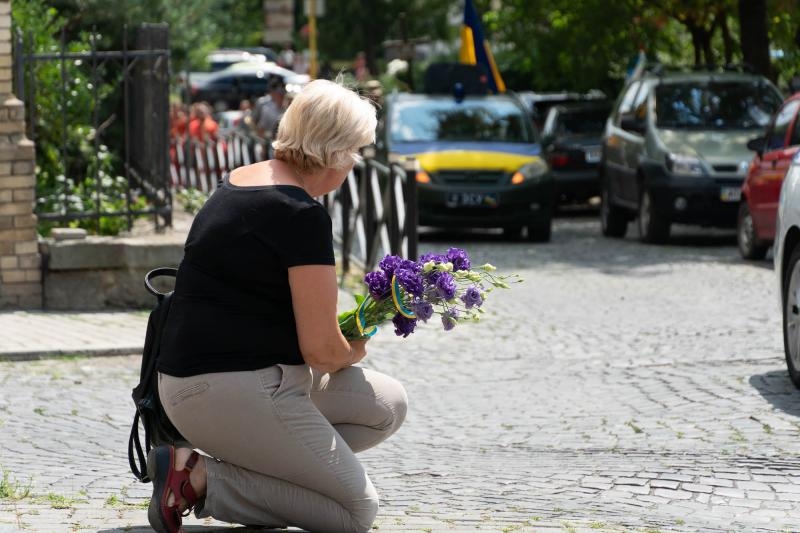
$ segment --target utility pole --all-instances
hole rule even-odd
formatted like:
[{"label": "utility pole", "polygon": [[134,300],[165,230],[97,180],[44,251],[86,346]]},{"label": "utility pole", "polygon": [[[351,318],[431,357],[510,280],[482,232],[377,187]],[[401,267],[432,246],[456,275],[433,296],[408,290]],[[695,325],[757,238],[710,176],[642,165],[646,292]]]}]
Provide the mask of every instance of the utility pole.
[{"label": "utility pole", "polygon": [[401,34],[402,45],[401,46],[401,55],[406,61],[408,65],[408,84],[411,92],[415,92],[414,83],[413,65],[414,51],[414,44],[409,43],[407,17],[405,12],[401,12],[399,15],[399,19]]},{"label": "utility pole", "polygon": [[317,33],[317,0],[308,0],[309,34],[309,49],[310,53],[309,66],[309,74],[311,79],[316,79],[318,71]]}]

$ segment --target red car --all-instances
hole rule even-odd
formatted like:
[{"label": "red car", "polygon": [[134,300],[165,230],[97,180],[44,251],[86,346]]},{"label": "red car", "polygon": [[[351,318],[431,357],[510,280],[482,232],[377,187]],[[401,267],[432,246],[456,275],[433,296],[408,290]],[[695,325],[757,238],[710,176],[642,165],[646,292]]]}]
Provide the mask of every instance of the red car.
[{"label": "red car", "polygon": [[743,185],[737,225],[737,240],[740,253],[744,259],[763,259],[775,239],[775,224],[782,181],[791,163],[793,157],[800,147],[800,92],[786,99],[773,116],[766,130],[765,136],[756,138],[748,142],[747,146],[756,153],[750,164],[747,177]]}]

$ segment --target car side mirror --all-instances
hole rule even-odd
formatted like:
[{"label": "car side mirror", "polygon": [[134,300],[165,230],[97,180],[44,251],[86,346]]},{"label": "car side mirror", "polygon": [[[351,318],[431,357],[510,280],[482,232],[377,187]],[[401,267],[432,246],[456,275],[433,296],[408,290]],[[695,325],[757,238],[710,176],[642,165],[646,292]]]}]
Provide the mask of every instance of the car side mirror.
[{"label": "car side mirror", "polygon": [[644,121],[636,117],[634,113],[624,113],[621,117],[620,125],[622,129],[633,132],[638,133],[644,133],[645,129]]},{"label": "car side mirror", "polygon": [[764,151],[765,145],[765,141],[766,141],[765,137],[758,137],[751,139],[747,142],[746,146],[748,149],[757,153],[759,157],[762,157]]}]

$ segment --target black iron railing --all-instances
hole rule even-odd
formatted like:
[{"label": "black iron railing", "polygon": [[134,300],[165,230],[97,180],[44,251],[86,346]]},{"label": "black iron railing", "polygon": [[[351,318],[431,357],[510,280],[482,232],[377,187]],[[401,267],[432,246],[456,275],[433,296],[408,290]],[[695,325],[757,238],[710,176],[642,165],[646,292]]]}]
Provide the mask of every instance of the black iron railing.
[{"label": "black iron railing", "polygon": [[323,201],[334,219],[334,234],[339,244],[343,277],[355,266],[364,271],[372,270],[384,255],[391,254],[416,259],[418,239],[417,230],[417,201],[415,176],[416,170],[412,161],[406,166],[395,163],[386,164],[371,157],[365,157],[363,161],[357,164],[339,189],[326,196]]},{"label": "black iron railing", "polygon": [[157,227],[171,224],[171,193],[169,185],[168,133],[169,101],[169,61],[168,28],[164,24],[140,26],[132,47],[125,27],[122,50],[110,51],[98,50],[95,32],[90,34],[88,50],[75,51],[67,42],[62,30],[59,50],[43,52],[32,50],[33,37],[17,30],[14,49],[15,63],[14,82],[15,94],[24,101],[26,110],[27,136],[37,143],[37,214],[40,220],[57,222],[94,219],[99,230],[103,218],[122,219],[129,230],[132,226],[134,217],[152,215]]}]

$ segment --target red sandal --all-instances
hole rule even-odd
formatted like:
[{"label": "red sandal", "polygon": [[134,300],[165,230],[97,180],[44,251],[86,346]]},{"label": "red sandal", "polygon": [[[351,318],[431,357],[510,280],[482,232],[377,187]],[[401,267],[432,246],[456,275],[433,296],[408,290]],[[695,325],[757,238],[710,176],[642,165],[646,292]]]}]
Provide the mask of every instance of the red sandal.
[{"label": "red sandal", "polygon": [[[158,533],[179,533],[182,523],[182,517],[188,516],[192,508],[199,500],[189,480],[189,475],[199,459],[198,453],[193,451],[186,463],[184,469],[180,471],[175,470],[174,458],[175,450],[173,446],[164,445],[154,448],[149,452],[147,460],[147,472],[153,483],[153,493],[148,510],[148,518],[151,526]],[[179,513],[179,506],[182,500],[186,503],[187,508],[184,514]],[[170,494],[174,495],[173,505],[166,505]]]}]

